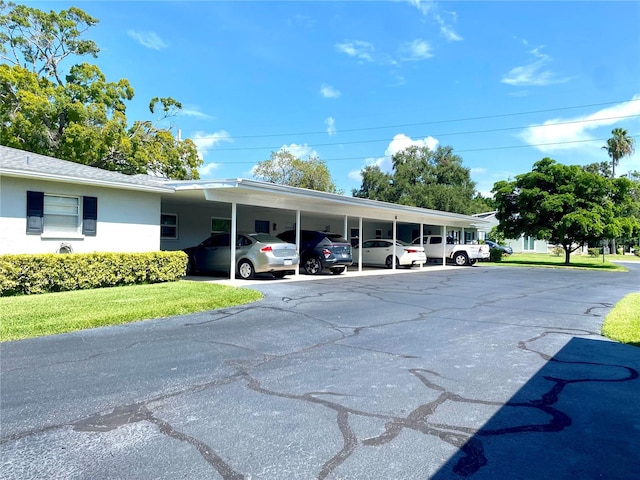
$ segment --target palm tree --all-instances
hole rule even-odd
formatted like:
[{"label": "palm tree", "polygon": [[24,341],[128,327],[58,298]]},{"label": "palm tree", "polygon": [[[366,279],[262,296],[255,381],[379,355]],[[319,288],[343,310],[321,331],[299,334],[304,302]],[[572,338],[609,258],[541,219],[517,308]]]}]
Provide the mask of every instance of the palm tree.
[{"label": "palm tree", "polygon": [[628,135],[628,130],[620,128],[616,128],[612,130],[613,137],[607,140],[607,144],[601,148],[608,150],[606,151],[611,159],[612,171],[612,178],[615,177],[615,167],[618,163],[619,159],[623,157],[632,155],[635,151],[634,142],[634,138]]}]

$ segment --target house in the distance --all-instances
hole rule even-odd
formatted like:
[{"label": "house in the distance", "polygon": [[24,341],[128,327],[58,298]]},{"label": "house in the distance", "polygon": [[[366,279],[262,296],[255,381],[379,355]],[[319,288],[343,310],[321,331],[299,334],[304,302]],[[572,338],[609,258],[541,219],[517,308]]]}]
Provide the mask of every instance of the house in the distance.
[{"label": "house in the distance", "polygon": [[[523,235],[516,239],[505,239],[505,243],[513,249],[513,252],[520,253],[549,253],[553,245],[550,246],[547,241],[535,239],[534,237]],[[478,227],[478,234],[479,240],[491,239],[490,234],[491,229],[499,224],[499,222],[496,218],[496,211],[474,214],[473,216],[488,222]]]}]

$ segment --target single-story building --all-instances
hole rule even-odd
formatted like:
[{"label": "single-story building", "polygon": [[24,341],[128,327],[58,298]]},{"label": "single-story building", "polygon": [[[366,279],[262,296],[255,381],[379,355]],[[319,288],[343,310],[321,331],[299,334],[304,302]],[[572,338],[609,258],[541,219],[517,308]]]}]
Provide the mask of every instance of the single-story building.
[{"label": "single-story building", "polygon": [[[554,247],[546,241],[537,239],[530,236],[521,235],[518,239],[505,239],[505,244],[511,247],[514,253],[548,253],[550,247]],[[476,217],[483,220],[487,223],[478,227],[478,236],[479,240],[491,239],[489,234],[490,234],[491,229],[499,224],[499,222],[496,217],[496,211],[492,211],[473,215]]]},{"label": "single-story building", "polygon": [[[255,231],[276,235],[284,231],[305,229],[336,232],[355,243],[371,238],[394,238],[409,241],[423,234],[446,234],[467,243],[477,241],[478,225],[486,223],[477,217],[382,202],[246,179],[196,180],[179,181],[145,175],[130,176],[7,147],[0,146],[0,254],[17,253],[91,252],[98,251],[123,252],[139,252],[163,250],[179,250],[199,243],[215,231],[225,230],[230,232]],[[230,264],[230,277],[235,278],[235,268]]]}]

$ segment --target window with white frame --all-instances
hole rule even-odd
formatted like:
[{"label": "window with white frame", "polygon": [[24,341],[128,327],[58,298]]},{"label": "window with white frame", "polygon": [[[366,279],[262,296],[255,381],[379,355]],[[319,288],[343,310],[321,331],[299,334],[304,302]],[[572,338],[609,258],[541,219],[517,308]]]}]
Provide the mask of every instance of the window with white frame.
[{"label": "window with white frame", "polygon": [[161,215],[161,239],[178,239],[178,218],[177,214],[163,213]]},{"label": "window with white frame", "polygon": [[78,233],[79,229],[80,208],[79,197],[53,195],[45,193],[43,206],[44,220],[44,226],[43,231],[46,233]]}]

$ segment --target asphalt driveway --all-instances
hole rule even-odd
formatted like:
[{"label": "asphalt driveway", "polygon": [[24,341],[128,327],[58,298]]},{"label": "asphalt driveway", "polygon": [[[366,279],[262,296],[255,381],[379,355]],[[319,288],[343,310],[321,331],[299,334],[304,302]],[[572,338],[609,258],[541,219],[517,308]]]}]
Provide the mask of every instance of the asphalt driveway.
[{"label": "asphalt driveway", "polygon": [[610,307],[640,285],[640,265],[629,264],[630,273],[495,267],[451,268],[441,270],[362,277],[330,277],[308,282],[263,282],[250,286],[266,293],[263,301],[240,307],[2,344],[0,348],[0,478],[7,479],[427,479],[632,479],[640,473],[640,349],[608,341],[599,335],[601,324]]}]

